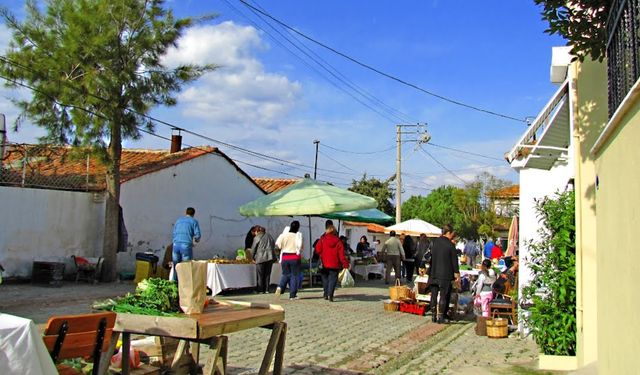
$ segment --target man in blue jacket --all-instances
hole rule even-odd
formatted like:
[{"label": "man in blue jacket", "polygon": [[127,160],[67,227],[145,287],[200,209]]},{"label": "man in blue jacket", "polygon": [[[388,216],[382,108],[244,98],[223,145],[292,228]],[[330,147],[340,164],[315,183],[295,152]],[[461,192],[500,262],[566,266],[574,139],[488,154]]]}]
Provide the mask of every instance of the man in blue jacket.
[{"label": "man in blue jacket", "polygon": [[175,222],[173,232],[173,248],[172,259],[174,268],[173,279],[175,282],[177,279],[177,273],[175,268],[177,264],[183,261],[188,261],[193,259],[193,242],[199,242],[201,237],[201,233],[198,221],[193,218],[195,214],[195,209],[189,206],[186,210],[186,216],[180,218]]},{"label": "man in blue jacket", "polygon": [[491,238],[488,238],[488,239],[485,245],[484,246],[484,252],[483,250],[484,259],[491,259],[491,251],[495,244]]}]

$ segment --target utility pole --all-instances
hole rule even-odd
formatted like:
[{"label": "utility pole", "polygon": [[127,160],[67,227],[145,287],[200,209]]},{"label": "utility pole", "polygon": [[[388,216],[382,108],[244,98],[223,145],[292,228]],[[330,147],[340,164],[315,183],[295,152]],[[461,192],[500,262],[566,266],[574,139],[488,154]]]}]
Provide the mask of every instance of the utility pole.
[{"label": "utility pole", "polygon": [[[417,138],[405,140],[405,142],[415,142],[418,144],[426,143],[432,138],[426,130],[426,124],[398,124],[396,127],[396,140],[397,146],[396,169],[396,224],[401,222],[401,195],[402,189],[401,166],[401,162],[402,156],[401,152],[402,136],[404,134],[413,134]],[[410,128],[409,127],[416,129],[412,131],[403,132],[402,128]]]},{"label": "utility pole", "polygon": [[314,170],[314,174],[313,176],[314,180],[316,179],[317,175],[317,171],[318,153],[319,145],[320,141],[318,140],[314,140],[313,142],[315,145],[315,157]]}]

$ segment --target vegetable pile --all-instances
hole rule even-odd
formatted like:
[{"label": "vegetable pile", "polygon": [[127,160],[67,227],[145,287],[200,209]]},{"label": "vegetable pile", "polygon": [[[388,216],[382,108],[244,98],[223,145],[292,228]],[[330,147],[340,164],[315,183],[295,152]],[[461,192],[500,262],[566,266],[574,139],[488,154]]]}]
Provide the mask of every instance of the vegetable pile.
[{"label": "vegetable pile", "polygon": [[117,312],[147,315],[176,316],[180,311],[177,284],[168,280],[157,278],[149,278],[138,283],[134,294],[129,293],[123,297],[113,300],[109,299],[105,301],[94,303],[93,307],[96,309],[107,310]]}]

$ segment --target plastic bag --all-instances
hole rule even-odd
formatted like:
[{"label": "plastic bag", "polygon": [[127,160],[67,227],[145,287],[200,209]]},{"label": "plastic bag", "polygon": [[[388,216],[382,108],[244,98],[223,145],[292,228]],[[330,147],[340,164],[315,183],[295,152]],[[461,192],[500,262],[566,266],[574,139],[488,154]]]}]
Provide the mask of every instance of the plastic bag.
[{"label": "plastic bag", "polygon": [[[130,347],[129,356],[129,360],[130,368],[139,368],[141,363],[140,358],[140,354],[139,350]],[[112,366],[116,368],[122,368],[122,349],[117,354],[113,355],[110,361]]]},{"label": "plastic bag", "polygon": [[344,274],[341,281],[341,287],[346,288],[355,286],[355,281],[347,268],[342,271]]}]

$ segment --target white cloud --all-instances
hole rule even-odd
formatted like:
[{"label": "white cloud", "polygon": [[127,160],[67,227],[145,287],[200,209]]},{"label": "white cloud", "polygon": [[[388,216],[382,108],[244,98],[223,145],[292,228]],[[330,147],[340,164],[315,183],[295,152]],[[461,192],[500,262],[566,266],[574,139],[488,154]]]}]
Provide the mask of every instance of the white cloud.
[{"label": "white cloud", "polygon": [[294,107],[300,95],[301,89],[300,83],[291,81],[283,75],[266,71],[263,65],[253,54],[266,47],[255,28],[247,26],[239,26],[232,22],[225,22],[218,25],[210,25],[189,29],[179,42],[178,48],[170,50],[165,60],[166,66],[175,66],[179,64],[204,64],[211,63],[221,66],[216,70],[205,75],[195,84],[183,91],[178,98],[183,116],[205,120],[209,124],[234,127],[237,131],[239,127],[248,129],[255,126],[272,126],[287,116]]}]

